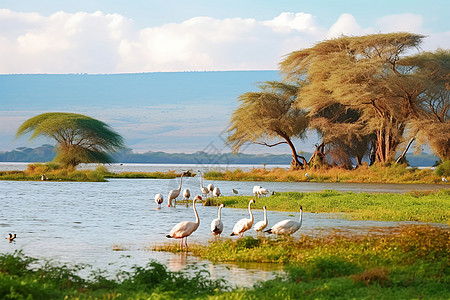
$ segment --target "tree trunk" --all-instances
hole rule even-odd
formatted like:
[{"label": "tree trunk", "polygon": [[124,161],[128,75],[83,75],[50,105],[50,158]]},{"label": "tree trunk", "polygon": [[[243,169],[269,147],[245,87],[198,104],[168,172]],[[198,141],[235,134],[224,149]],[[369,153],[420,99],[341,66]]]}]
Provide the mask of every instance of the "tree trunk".
[{"label": "tree trunk", "polygon": [[413,138],[411,138],[406,147],[402,153],[396,161],[395,164],[397,164],[402,161],[403,161],[406,154],[409,149],[409,148],[414,140],[415,140],[414,136]]},{"label": "tree trunk", "polygon": [[291,149],[292,154],[293,158],[291,162],[291,169],[296,170],[303,168],[304,164],[300,162],[299,158],[303,160],[304,161],[306,161],[303,157],[298,155],[297,153],[294,145],[289,137],[283,133],[279,133],[285,140],[288,144]]},{"label": "tree trunk", "polygon": [[317,158],[318,156],[319,162],[322,166],[324,159],[325,155],[324,152],[324,148],[325,144],[323,142],[319,145],[316,144],[316,149],[315,151],[307,163],[309,165],[312,163],[316,156]]}]

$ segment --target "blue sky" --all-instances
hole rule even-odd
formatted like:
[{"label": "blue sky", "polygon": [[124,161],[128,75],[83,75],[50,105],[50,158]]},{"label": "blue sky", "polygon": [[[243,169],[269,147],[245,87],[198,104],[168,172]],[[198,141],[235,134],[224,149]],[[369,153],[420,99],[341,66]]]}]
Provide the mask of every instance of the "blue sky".
[{"label": "blue sky", "polygon": [[[309,47],[320,41],[342,35],[359,35],[388,32],[407,31],[427,35],[422,50],[434,50],[438,48],[450,48],[450,0],[419,1],[415,0],[386,1],[328,0],[324,1],[278,0],[230,0],[226,1],[202,0],[129,1],[107,0],[0,0],[0,74],[66,74],[73,73],[106,74],[155,72],[249,70],[275,70],[282,57],[292,51]],[[1,106],[3,99],[0,92],[0,151],[20,146],[17,141],[11,142],[16,128],[29,117],[53,109],[42,102],[30,106],[28,110],[9,111]],[[153,140],[140,141],[139,151],[158,149],[177,153],[177,134],[172,131],[173,140],[156,146]],[[213,139],[227,125],[228,119],[223,117],[214,127],[198,118],[198,126]],[[94,117],[120,125],[120,121],[102,111],[95,110]],[[187,152],[203,150],[208,144],[193,145],[181,147]],[[214,103],[204,110],[211,112],[204,119],[215,118]],[[138,115],[140,107],[130,103]],[[183,131],[183,139],[189,138],[187,129]],[[186,111],[187,115],[195,116],[196,111]],[[80,112],[90,112],[90,107],[84,107]],[[127,109],[127,113],[132,121],[132,110]],[[229,116],[233,111],[225,111],[222,116]],[[268,148],[261,148],[261,152],[269,152]],[[136,125],[151,127],[150,123]],[[277,148],[269,151],[287,151]],[[236,102],[236,98],[229,98],[230,102]],[[312,150],[311,145],[302,150]],[[157,106],[165,103],[151,103]],[[195,133],[190,137],[195,141]]]}]

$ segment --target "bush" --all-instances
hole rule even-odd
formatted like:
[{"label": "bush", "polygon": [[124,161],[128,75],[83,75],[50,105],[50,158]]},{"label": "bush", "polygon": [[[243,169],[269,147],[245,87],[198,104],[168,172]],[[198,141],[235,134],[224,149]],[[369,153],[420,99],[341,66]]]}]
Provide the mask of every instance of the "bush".
[{"label": "bush", "polygon": [[439,176],[450,176],[450,160],[445,160],[445,161],[440,164],[440,165],[436,167],[435,173]]}]

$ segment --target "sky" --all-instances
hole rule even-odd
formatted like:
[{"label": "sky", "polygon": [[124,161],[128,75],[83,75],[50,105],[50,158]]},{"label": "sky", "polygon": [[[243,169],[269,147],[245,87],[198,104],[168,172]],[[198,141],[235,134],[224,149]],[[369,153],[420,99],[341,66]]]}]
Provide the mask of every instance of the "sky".
[{"label": "sky", "polygon": [[[323,40],[341,36],[404,31],[427,35],[421,50],[432,51],[441,48],[450,49],[450,0],[398,0],[394,1],[332,0],[315,1],[289,0],[229,0],[225,1],[207,0],[167,0],[163,1],[143,0],[67,0],[63,1],[45,0],[0,0],[0,74],[67,74],[72,73],[105,74],[155,72],[251,70],[275,70],[284,56],[292,51],[310,47]],[[0,125],[14,131],[18,124],[9,124],[5,116],[12,113],[1,109],[1,103],[8,100],[0,98]],[[23,114],[17,120],[22,121],[34,115]],[[207,145],[200,145],[187,151],[201,150]],[[174,152],[175,148],[166,146],[167,150]],[[98,111],[96,117],[103,119]],[[147,147],[142,144],[140,151]],[[152,151],[150,143],[147,149]]]}]

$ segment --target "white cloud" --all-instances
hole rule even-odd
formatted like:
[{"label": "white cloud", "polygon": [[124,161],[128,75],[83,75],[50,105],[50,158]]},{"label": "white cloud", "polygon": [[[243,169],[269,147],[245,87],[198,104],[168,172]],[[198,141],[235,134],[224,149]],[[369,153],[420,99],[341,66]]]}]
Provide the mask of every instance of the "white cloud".
[{"label": "white cloud", "polygon": [[233,70],[247,70],[276,69],[283,56],[292,51],[308,47],[321,40],[346,35],[359,35],[377,32],[406,30],[431,35],[431,43],[426,41],[427,48],[437,45],[445,48],[449,44],[441,39],[448,37],[448,33],[430,34],[423,30],[423,18],[419,15],[403,14],[380,17],[373,27],[362,28],[351,14],[342,14],[330,28],[323,28],[318,24],[315,16],[302,12],[298,13],[284,12],[270,20],[258,21],[252,18],[236,18],[216,19],[209,17],[195,17],[180,23],[169,23],[161,26],[136,29],[132,20],[118,14],[106,14],[98,11],[93,13],[80,12],[74,13],[58,12],[48,16],[43,16],[36,13],[23,13],[1,8],[0,13],[0,57],[9,58],[0,60],[0,73],[108,73],[174,71]]},{"label": "white cloud", "polygon": [[354,36],[366,34],[371,32],[371,29],[364,29],[359,25],[354,17],[350,14],[344,13],[339,18],[330,28],[327,35],[327,38],[336,38],[343,35],[350,36]]},{"label": "white cloud", "polygon": [[423,33],[424,29],[422,28],[423,20],[421,16],[413,14],[406,13],[402,14],[391,15],[379,18],[376,22],[378,29],[382,32],[395,32],[402,31],[416,33]]}]

